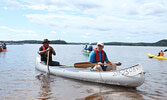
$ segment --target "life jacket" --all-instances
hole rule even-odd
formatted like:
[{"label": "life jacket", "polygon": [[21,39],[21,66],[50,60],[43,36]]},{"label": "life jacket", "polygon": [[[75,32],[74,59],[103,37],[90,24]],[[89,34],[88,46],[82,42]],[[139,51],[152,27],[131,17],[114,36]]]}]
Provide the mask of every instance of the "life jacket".
[{"label": "life jacket", "polygon": [[164,53],[162,52],[160,52],[160,56],[164,56]]},{"label": "life jacket", "polygon": [[[96,62],[99,62],[99,55],[96,47],[94,50],[95,52]],[[104,62],[105,56],[105,54],[103,50],[101,52],[102,56],[101,54],[102,60],[102,62]]]},{"label": "life jacket", "polygon": [[[44,45],[42,46],[43,50],[46,50]],[[49,52],[50,52],[50,51],[49,50]]]},{"label": "life jacket", "polygon": [[[44,58],[40,58],[43,60],[40,61],[47,61],[47,55],[49,54],[46,54],[42,57]],[[52,52],[50,52],[49,55],[49,62],[52,61]],[[42,49],[45,50],[46,50],[45,46],[43,44]]]},{"label": "life jacket", "polygon": [[43,50],[45,50],[45,46],[44,45],[42,46]]}]

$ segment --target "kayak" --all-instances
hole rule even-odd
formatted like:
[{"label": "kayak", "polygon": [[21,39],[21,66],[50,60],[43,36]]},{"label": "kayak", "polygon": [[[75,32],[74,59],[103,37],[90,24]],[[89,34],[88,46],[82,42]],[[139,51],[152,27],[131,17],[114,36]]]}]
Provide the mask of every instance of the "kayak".
[{"label": "kayak", "polygon": [[[127,87],[136,87],[140,86],[144,83],[145,79],[145,73],[141,65],[137,64],[137,65],[127,68],[119,70],[113,71],[100,72],[94,71],[90,71],[90,69],[88,68],[76,68],[73,66],[49,66],[50,74],[58,76],[63,77],[74,79],[86,81],[100,83],[112,85],[122,86]],[[39,57],[37,57],[36,60],[36,64],[35,66],[37,70],[44,72],[48,72],[47,66],[41,62]]]},{"label": "kayak", "polygon": [[153,58],[161,60],[167,60],[167,57],[159,56],[147,53],[147,55],[149,58]]},{"label": "kayak", "polygon": [[7,50],[8,49],[4,49],[0,52],[6,52]]},{"label": "kayak", "polygon": [[87,50],[82,50],[82,53],[85,55],[90,56],[88,55],[92,52]]}]

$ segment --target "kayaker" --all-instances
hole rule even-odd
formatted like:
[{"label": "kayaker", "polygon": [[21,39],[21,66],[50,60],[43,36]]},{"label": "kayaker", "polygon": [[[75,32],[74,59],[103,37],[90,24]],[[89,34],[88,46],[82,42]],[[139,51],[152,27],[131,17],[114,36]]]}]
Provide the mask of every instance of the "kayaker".
[{"label": "kayaker", "polygon": [[93,49],[93,45],[92,47],[91,42],[88,47],[88,51],[92,51]]},{"label": "kayaker", "polygon": [[52,53],[55,57],[56,53],[55,51],[50,45],[49,47],[49,42],[51,42],[47,39],[44,39],[43,42],[43,44],[39,49],[38,53],[41,57],[41,61],[45,63],[46,64],[47,64],[47,60],[48,52],[49,50],[49,65],[52,66],[59,66],[60,65],[59,62],[55,61],[52,61]]},{"label": "kayaker", "polygon": [[84,50],[87,50],[87,44],[85,44]]},{"label": "kayaker", "polygon": [[[108,59],[107,55],[103,49],[104,47],[104,43],[102,42],[98,42],[97,45],[97,47],[90,53],[89,58],[89,62],[95,63],[99,63],[98,64],[92,67],[90,67],[90,70],[97,71],[105,71],[116,70],[116,66],[118,66],[122,64],[120,62],[116,63],[114,63],[108,60]],[[103,65],[104,63],[105,62],[109,65]]]},{"label": "kayaker", "polygon": [[2,48],[5,49],[6,49],[6,45],[5,41],[2,45]]},{"label": "kayaker", "polygon": [[158,55],[159,56],[164,56],[164,54],[162,50],[161,50]]}]

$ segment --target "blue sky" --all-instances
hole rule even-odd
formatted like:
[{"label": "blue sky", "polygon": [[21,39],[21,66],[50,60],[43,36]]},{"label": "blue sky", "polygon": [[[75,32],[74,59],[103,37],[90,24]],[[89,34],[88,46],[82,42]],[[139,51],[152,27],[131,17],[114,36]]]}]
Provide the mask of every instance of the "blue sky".
[{"label": "blue sky", "polygon": [[0,0],[0,40],[42,40],[47,37],[50,40],[55,40],[59,39],[64,40],[68,42],[95,42],[99,41],[108,42],[156,42],[162,39],[167,39],[167,0]]}]

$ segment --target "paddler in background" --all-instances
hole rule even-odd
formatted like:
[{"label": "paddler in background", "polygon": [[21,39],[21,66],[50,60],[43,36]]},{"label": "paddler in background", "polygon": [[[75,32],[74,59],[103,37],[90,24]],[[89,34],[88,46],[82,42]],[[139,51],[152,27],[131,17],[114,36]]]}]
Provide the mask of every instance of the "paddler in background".
[{"label": "paddler in background", "polygon": [[87,49],[90,53],[93,49],[93,47],[91,43],[89,43],[89,45]]},{"label": "paddler in background", "polygon": [[164,54],[162,50],[161,50],[158,55],[159,56],[164,56]]},{"label": "paddler in background", "polygon": [[[90,67],[90,70],[95,71],[105,71],[116,70],[116,66],[120,66],[122,64],[120,62],[116,63],[114,63],[108,60],[108,59],[107,55],[103,49],[104,47],[104,43],[102,42],[98,42],[97,45],[97,47],[90,53],[89,58],[89,62],[95,63],[99,63],[97,65]],[[110,65],[104,65],[104,61],[105,62],[108,64]]]},{"label": "paddler in background", "polygon": [[52,53],[55,57],[56,53],[55,51],[50,45],[49,47],[49,42],[51,42],[47,39],[44,39],[43,42],[43,44],[39,49],[38,53],[41,57],[41,61],[45,63],[46,64],[47,64],[47,60],[48,52],[49,50],[49,65],[52,66],[59,66],[60,65],[59,62],[55,61],[52,61]]},{"label": "paddler in background", "polygon": [[84,50],[87,50],[87,44],[85,44]]},{"label": "paddler in background", "polygon": [[5,41],[2,45],[3,50],[4,49],[7,49]]}]

